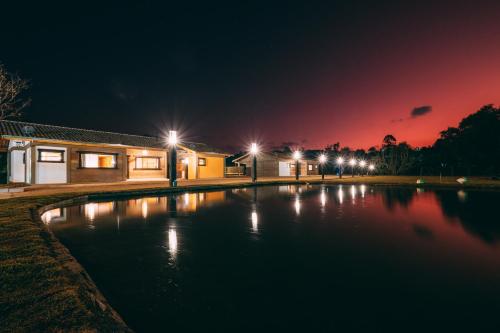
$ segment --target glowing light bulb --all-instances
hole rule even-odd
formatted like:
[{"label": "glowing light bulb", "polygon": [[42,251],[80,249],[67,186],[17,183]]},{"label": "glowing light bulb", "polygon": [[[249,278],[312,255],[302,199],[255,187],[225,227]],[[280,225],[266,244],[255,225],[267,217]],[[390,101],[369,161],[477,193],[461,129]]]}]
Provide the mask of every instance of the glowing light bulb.
[{"label": "glowing light bulb", "polygon": [[169,130],[169,134],[168,141],[169,145],[176,145],[178,140],[177,137],[177,131],[171,130],[170,132]]},{"label": "glowing light bulb", "polygon": [[253,143],[251,144],[250,153],[254,155],[256,155],[257,154],[259,150],[257,144],[258,143]]}]

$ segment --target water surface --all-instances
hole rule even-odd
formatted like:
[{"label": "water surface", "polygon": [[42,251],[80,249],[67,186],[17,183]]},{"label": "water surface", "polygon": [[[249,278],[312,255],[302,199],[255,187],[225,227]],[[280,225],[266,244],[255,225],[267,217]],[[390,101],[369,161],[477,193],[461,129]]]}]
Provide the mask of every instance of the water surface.
[{"label": "water surface", "polygon": [[355,186],[275,186],[98,202],[52,210],[41,217],[89,273],[108,300],[130,326],[138,332],[155,331],[186,332],[293,331],[320,332],[346,328],[366,331],[399,330],[473,329],[477,331],[498,326],[500,305],[500,220],[497,213],[500,202],[500,192],[490,191],[439,190],[435,191],[409,188]]}]

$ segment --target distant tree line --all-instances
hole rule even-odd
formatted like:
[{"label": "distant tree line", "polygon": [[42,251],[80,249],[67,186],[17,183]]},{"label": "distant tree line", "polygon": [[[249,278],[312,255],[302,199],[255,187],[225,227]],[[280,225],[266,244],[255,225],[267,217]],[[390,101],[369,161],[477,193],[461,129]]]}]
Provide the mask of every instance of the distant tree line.
[{"label": "distant tree line", "polygon": [[328,154],[330,163],[327,168],[328,173],[338,173],[338,167],[333,163],[338,156],[366,160],[375,164],[377,174],[398,175],[437,175],[441,174],[453,176],[462,175],[500,176],[500,108],[496,108],[492,105],[485,105],[479,111],[464,118],[457,127],[451,127],[441,132],[440,136],[432,146],[420,148],[415,148],[404,142],[398,142],[394,136],[389,134],[384,137],[380,148],[372,147],[366,151],[362,149],[352,150],[348,147],[342,147],[337,143],[327,146],[324,151]]}]

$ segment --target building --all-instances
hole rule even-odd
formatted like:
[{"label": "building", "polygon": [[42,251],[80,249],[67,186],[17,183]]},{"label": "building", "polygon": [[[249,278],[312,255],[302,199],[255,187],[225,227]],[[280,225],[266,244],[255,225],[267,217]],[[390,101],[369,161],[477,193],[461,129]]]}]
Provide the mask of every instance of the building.
[{"label": "building", "polygon": [[[138,179],[168,179],[168,150],[164,141],[159,138],[56,126],[4,120],[0,122],[0,148],[6,157],[7,181],[15,183],[41,184],[89,183],[96,182],[115,182]],[[226,155],[202,144],[186,143],[178,145],[178,163],[179,179],[185,171],[188,179],[192,179],[224,177],[224,163]]]},{"label": "building", "polygon": [[230,155],[202,143],[197,143],[187,142],[180,145],[177,155],[180,163],[177,163],[177,174],[180,179],[194,179],[217,178],[225,177],[225,158]]},{"label": "building", "polygon": [[[296,162],[290,153],[274,152],[262,152],[257,155],[257,176],[262,177],[282,177],[295,176],[295,166]],[[310,157],[307,152],[303,154],[303,158],[299,160],[300,169],[299,171],[299,175],[318,175],[319,171],[317,158]],[[253,157],[249,154],[246,154],[233,160],[234,163],[238,166],[245,166],[245,175],[251,175],[252,161]]]}]

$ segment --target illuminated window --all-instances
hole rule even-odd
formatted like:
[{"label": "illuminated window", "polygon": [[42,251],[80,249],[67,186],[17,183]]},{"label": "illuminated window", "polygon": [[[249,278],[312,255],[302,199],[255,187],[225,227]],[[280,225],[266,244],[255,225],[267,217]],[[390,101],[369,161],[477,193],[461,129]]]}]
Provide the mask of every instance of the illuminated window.
[{"label": "illuminated window", "polygon": [[313,170],[313,165],[311,164],[308,165],[308,170],[311,171]]},{"label": "illuminated window", "polygon": [[80,168],[117,168],[117,154],[101,153],[86,153],[80,152]]},{"label": "illuminated window", "polygon": [[160,158],[158,157],[136,157],[135,162],[135,168],[138,169],[147,169],[151,170],[152,169],[159,170],[160,168]]},{"label": "illuminated window", "polygon": [[38,149],[38,161],[41,162],[60,163],[64,163],[64,150],[56,150],[42,149]]},{"label": "illuminated window", "polygon": [[199,158],[198,161],[198,165],[201,166],[206,166],[206,159],[204,158]]}]

